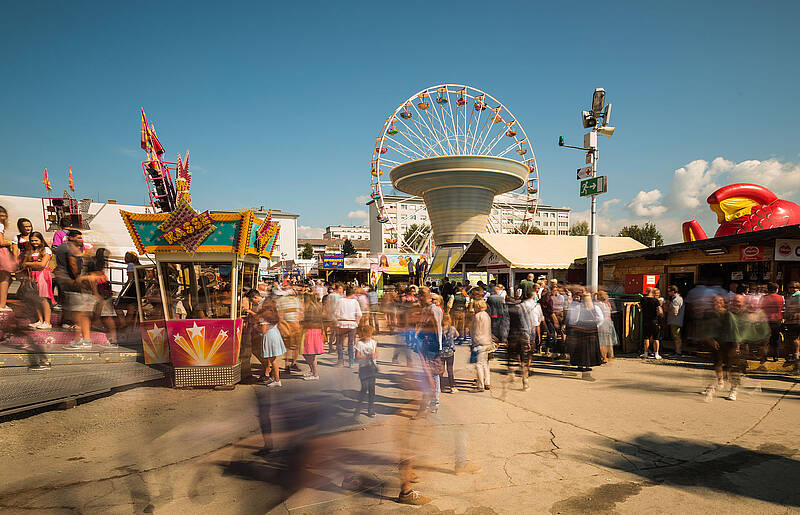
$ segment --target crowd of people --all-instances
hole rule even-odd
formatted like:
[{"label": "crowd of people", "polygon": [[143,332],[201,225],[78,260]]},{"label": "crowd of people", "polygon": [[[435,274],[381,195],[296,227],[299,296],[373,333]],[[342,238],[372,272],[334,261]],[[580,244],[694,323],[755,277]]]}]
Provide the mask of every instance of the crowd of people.
[{"label": "crowd of people", "polygon": [[316,281],[295,284],[266,282],[245,294],[242,308],[246,321],[244,333],[261,365],[260,377],[268,387],[281,387],[281,373],[301,372],[298,356],[303,354],[307,368],[302,379],[311,381],[319,379],[318,355],[328,352],[335,354],[337,367],[353,367],[357,362],[362,383],[361,395],[368,401],[367,416],[374,416],[374,380],[377,369],[377,344],[373,336],[382,329],[395,336],[392,364],[419,362],[423,364],[429,383],[423,410],[436,412],[442,394],[459,392],[454,372],[455,353],[462,346],[475,370],[475,377],[461,379],[471,391],[480,392],[492,389],[488,362],[494,355],[505,354],[508,364],[519,368],[524,391],[530,388],[531,363],[535,355],[550,359],[567,359],[585,380],[594,381],[591,370],[612,358],[617,338],[611,317],[612,307],[604,291],[593,295],[580,286],[561,287],[557,281],[535,280],[532,275],[511,292],[495,282],[471,284],[443,280],[441,284],[387,286],[380,300],[375,290],[367,286]]},{"label": "crowd of people", "polygon": [[84,245],[82,232],[73,228],[70,217],[64,217],[49,244],[42,232],[37,231],[29,219],[20,217],[16,222],[17,234],[9,239],[9,217],[6,209],[0,206],[0,314],[14,311],[8,304],[9,287],[13,279],[20,281],[15,297],[22,301],[21,306],[25,318],[31,320],[27,329],[40,331],[53,329],[52,316],[54,309],[61,311],[60,322],[63,328],[75,331],[75,340],[64,348],[68,350],[82,350],[92,348],[90,333],[93,321],[102,322],[106,329],[108,338],[101,348],[116,348],[116,313],[112,305],[113,292],[106,273],[109,254],[106,248],[93,249],[91,253]]}]

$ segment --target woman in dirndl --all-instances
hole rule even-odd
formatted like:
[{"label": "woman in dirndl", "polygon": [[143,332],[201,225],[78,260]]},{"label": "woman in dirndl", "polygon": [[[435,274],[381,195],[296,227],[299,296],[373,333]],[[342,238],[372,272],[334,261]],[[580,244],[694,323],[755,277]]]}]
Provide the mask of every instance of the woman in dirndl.
[{"label": "woman in dirndl", "polygon": [[275,360],[286,353],[286,347],[277,326],[278,318],[277,310],[273,302],[264,301],[263,308],[259,315],[257,332],[261,334],[262,350],[262,355],[266,360],[266,369],[264,373],[265,376],[270,375],[264,380],[267,387],[282,387],[279,374],[279,368]]},{"label": "woman in dirndl", "polygon": [[305,380],[319,380],[317,362],[317,355],[324,353],[324,341],[322,333],[324,317],[323,316],[323,308],[316,295],[312,293],[306,293],[304,296],[304,316],[303,321],[304,335],[303,348],[302,353],[311,370],[302,378]]},{"label": "woman in dirndl", "polygon": [[32,232],[28,237],[28,245],[20,257],[20,268],[28,275],[24,280],[30,281],[36,294],[33,304],[39,321],[29,324],[32,329],[41,330],[51,329],[51,303],[55,302],[53,294],[51,273],[49,264],[54,257],[43,236],[40,232]]},{"label": "woman in dirndl", "polygon": [[595,380],[591,375],[591,367],[602,364],[602,356],[600,350],[598,329],[603,320],[603,315],[600,307],[593,302],[591,294],[584,291],[579,293],[578,299],[570,303],[566,319],[567,331],[567,343],[570,356],[570,364],[576,367],[582,374],[582,379],[589,381]]}]

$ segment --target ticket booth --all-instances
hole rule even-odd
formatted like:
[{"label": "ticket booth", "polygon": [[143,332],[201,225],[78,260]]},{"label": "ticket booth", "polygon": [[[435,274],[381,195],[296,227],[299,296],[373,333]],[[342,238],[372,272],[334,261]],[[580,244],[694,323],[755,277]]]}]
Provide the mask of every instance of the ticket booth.
[{"label": "ticket booth", "polygon": [[154,265],[140,266],[134,269],[138,308],[145,363],[166,366],[174,387],[207,386],[233,386],[250,373],[250,348],[242,349],[243,319],[239,310],[243,293],[257,285],[259,259],[263,257],[270,259],[280,228],[268,218],[264,220],[258,218],[250,211],[238,213],[195,213],[186,202],[179,202],[177,209],[170,213],[149,214],[120,212],[139,252],[153,256]]}]

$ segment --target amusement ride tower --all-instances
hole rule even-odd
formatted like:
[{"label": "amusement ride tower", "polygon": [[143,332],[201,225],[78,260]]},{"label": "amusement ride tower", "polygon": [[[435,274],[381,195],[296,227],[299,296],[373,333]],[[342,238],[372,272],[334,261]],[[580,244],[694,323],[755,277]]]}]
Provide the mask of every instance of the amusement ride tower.
[{"label": "amusement ride tower", "polygon": [[[389,187],[423,199],[431,222],[430,236],[437,247],[465,246],[477,232],[513,232],[527,233],[531,229],[539,198],[538,171],[530,141],[516,117],[501,103],[485,92],[463,85],[443,84],[420,91],[398,106],[384,124],[375,146],[371,163],[371,178],[372,198],[376,204],[378,221],[389,225],[387,233],[400,252],[424,252],[430,242],[420,238],[413,238],[399,230],[397,215],[393,221],[387,212],[383,189]],[[516,201],[505,203],[497,196],[502,194],[507,200],[510,194]],[[388,171],[389,183],[384,176]]]}]

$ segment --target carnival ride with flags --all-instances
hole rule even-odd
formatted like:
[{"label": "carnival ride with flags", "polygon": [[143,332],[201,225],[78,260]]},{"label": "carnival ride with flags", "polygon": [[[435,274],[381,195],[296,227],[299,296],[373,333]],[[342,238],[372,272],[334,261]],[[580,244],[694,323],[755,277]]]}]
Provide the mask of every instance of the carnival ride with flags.
[{"label": "carnival ride with flags", "polygon": [[[270,258],[278,240],[280,227],[270,214],[262,220],[251,211],[195,212],[190,194],[191,176],[188,166],[188,150],[184,159],[179,155],[175,164],[163,161],[164,150],[142,109],[141,122],[141,145],[148,155],[142,165],[154,213],[119,212],[139,253],[152,255],[154,264],[134,267],[138,316],[146,364],[164,366],[175,387],[233,385],[250,374],[250,344],[242,341],[243,318],[241,312],[242,297],[247,290],[256,287],[260,260]],[[173,171],[177,174],[174,183],[171,175]]]}]

